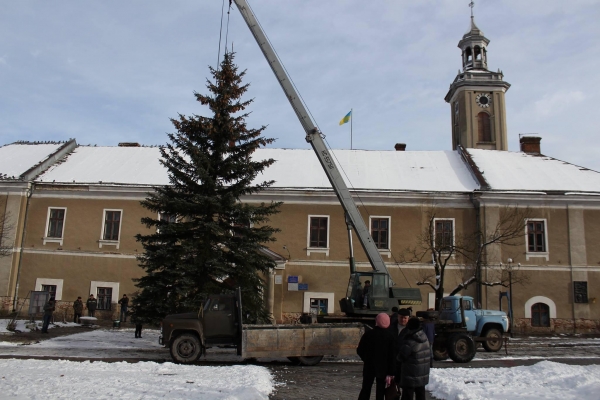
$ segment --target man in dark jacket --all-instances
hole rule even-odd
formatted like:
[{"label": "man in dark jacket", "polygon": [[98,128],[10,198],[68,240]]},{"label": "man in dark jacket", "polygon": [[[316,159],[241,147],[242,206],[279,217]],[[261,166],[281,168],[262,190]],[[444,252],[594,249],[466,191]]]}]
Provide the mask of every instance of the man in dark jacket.
[{"label": "man in dark jacket", "polygon": [[395,369],[394,348],[394,338],[388,329],[389,325],[389,316],[384,313],[379,313],[376,318],[376,327],[365,332],[360,341],[357,349],[357,353],[364,362],[362,388],[359,396],[359,400],[367,400],[370,398],[372,385],[374,379],[376,382],[376,400],[384,400],[386,377],[393,375]]},{"label": "man in dark jacket", "polygon": [[76,301],[73,303],[74,317],[74,323],[80,323],[80,318],[82,315],[84,306],[81,297],[78,297]]},{"label": "man in dark jacket", "polygon": [[55,298],[51,297],[46,304],[45,303],[43,310],[44,308],[43,324],[41,332],[44,333],[48,333],[48,327],[54,311],[55,309]]},{"label": "man in dark jacket", "polygon": [[86,306],[88,310],[88,316],[93,317],[95,316],[95,311],[97,307],[97,299],[95,299],[93,294],[90,294],[90,296],[87,301],[86,304]]},{"label": "man in dark jacket", "polygon": [[402,400],[412,400],[416,393],[416,400],[425,400],[425,386],[429,383],[430,363],[430,349],[427,337],[423,331],[419,319],[415,317],[410,318],[403,333],[403,342],[398,351],[397,363],[401,363],[401,368],[400,385],[402,389]]},{"label": "man in dark jacket", "polygon": [[123,294],[123,295],[122,299],[117,302],[121,305],[120,320],[122,322],[126,322],[126,318],[127,316],[129,299],[126,294]]}]

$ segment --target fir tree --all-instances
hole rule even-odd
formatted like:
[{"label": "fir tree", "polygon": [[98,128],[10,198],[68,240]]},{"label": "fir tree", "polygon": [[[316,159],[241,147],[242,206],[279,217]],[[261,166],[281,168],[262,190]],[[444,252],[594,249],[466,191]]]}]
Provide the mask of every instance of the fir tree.
[{"label": "fir tree", "polygon": [[227,53],[218,70],[209,68],[214,81],[207,80],[209,95],[195,94],[197,101],[210,109],[211,117],[179,115],[179,119],[171,119],[177,132],[168,134],[169,143],[161,149],[161,162],[168,170],[170,185],[158,187],[141,204],[160,218],[143,218],[142,223],[156,232],[148,235],[137,235],[145,250],[138,261],[147,274],[135,282],[141,290],[133,300],[133,309],[139,319],[148,322],[156,322],[168,314],[198,310],[202,301],[208,294],[225,293],[238,286],[242,287],[242,301],[245,318],[252,322],[265,322],[268,317],[262,296],[264,287],[263,275],[276,265],[262,250],[264,245],[274,240],[273,235],[278,230],[268,225],[269,216],[278,212],[278,203],[256,205],[242,202],[241,198],[269,187],[273,182],[253,183],[258,174],[275,161],[251,159],[253,151],[275,141],[262,136],[265,125],[258,129],[247,128],[245,120],[249,114],[245,110],[253,100],[241,100],[248,89],[249,84],[242,84],[243,72],[239,73],[232,53]]}]

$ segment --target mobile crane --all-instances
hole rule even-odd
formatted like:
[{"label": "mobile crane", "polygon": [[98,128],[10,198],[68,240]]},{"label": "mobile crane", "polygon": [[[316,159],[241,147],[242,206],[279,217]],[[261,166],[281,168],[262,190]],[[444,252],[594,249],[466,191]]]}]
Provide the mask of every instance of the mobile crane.
[{"label": "mobile crane", "polygon": [[[348,235],[350,254],[349,260],[350,268],[350,275],[346,296],[340,300],[340,307],[347,317],[371,317],[381,312],[389,312],[394,306],[422,304],[421,291],[417,288],[396,288],[388,270],[380,254],[341,174],[333,156],[326,146],[322,135],[313,121],[274,50],[262,29],[255,15],[246,0],[233,0],[238,8],[268,62],[306,133],[306,140],[311,146],[319,160],[345,213]],[[352,230],[354,230],[373,270],[372,272],[357,272],[355,264],[352,241]],[[363,290],[359,284],[369,279],[372,283],[367,297],[368,307],[363,308],[361,304],[356,304],[358,292]]]}]

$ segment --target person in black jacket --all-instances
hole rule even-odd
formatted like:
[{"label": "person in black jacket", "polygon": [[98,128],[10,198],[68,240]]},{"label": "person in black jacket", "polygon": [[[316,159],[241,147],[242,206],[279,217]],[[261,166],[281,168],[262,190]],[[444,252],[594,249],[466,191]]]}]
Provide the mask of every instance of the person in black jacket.
[{"label": "person in black jacket", "polygon": [[370,398],[372,385],[374,379],[376,382],[376,400],[384,400],[386,377],[393,375],[395,368],[394,345],[394,338],[388,329],[390,323],[388,314],[381,313],[376,316],[376,327],[368,331],[362,336],[357,349],[357,353],[364,362],[362,388],[359,395],[359,400],[367,400]]},{"label": "person in black jacket", "polygon": [[430,363],[431,354],[428,339],[422,329],[421,324],[418,318],[412,316],[409,320],[403,333],[403,341],[398,351],[397,363],[401,363],[401,368],[400,385],[402,389],[402,400],[413,400],[413,397],[416,393],[416,400],[425,400],[425,386],[429,383]]}]

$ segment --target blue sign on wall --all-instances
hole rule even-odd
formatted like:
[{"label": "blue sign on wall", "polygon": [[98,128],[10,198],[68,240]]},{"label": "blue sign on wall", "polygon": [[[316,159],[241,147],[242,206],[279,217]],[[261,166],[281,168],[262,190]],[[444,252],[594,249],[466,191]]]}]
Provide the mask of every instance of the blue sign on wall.
[{"label": "blue sign on wall", "polygon": [[288,283],[298,283],[298,276],[288,276]]},{"label": "blue sign on wall", "polygon": [[308,284],[306,283],[299,283],[298,286],[298,290],[308,290]]}]

